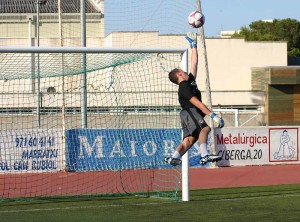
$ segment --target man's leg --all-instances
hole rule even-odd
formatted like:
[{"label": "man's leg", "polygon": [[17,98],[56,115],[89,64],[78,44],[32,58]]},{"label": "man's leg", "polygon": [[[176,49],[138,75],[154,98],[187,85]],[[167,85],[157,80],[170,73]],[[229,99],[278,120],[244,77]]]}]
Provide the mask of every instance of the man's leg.
[{"label": "man's leg", "polygon": [[188,136],[184,138],[181,144],[177,147],[175,151],[176,151],[181,155],[179,156],[183,156],[192,146],[196,141],[195,137],[191,136]]},{"label": "man's leg", "polygon": [[176,149],[173,154],[172,157],[166,157],[164,161],[174,166],[180,165],[181,163],[181,158],[192,146],[195,142],[196,141],[195,137],[191,136],[187,136],[189,137],[185,137],[182,142]]},{"label": "man's leg", "polygon": [[200,151],[202,156],[204,156],[208,155],[207,149],[207,145],[208,135],[210,133],[211,129],[209,126],[206,126],[202,128],[200,132],[198,141],[200,145]]},{"label": "man's leg", "polygon": [[221,160],[223,158],[217,155],[212,154],[208,154],[207,149],[207,143],[208,135],[211,130],[209,126],[205,126],[200,132],[198,142],[199,140],[200,148],[199,147],[201,155],[200,163],[203,165],[209,162],[217,162]]}]

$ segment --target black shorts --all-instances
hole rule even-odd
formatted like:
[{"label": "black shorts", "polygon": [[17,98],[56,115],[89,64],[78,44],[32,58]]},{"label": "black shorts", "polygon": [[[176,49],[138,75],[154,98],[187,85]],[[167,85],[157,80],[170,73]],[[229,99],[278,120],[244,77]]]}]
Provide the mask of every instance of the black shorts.
[{"label": "black shorts", "polygon": [[188,136],[193,136],[198,137],[200,132],[204,127],[208,126],[207,124],[201,115],[197,110],[196,108],[191,108],[187,110],[182,110],[180,113],[181,124],[182,128],[183,135],[183,139]]}]

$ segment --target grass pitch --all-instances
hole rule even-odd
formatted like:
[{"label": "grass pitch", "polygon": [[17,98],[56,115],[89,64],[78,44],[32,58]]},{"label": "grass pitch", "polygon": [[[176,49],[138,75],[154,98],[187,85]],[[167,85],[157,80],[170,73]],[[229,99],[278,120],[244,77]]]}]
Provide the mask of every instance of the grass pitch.
[{"label": "grass pitch", "polygon": [[21,222],[31,221],[29,222],[40,221],[44,222],[51,221],[79,221],[83,222],[88,221],[152,221],[213,221],[232,222],[236,221],[241,222],[247,221],[256,222],[261,221],[265,222],[270,221],[300,221],[300,185],[278,185],[274,186],[209,189],[191,190],[191,200],[187,202],[156,198],[130,197],[98,197],[86,199],[81,198],[77,199],[58,199],[4,202],[0,203],[0,220],[4,222],[23,221]]}]

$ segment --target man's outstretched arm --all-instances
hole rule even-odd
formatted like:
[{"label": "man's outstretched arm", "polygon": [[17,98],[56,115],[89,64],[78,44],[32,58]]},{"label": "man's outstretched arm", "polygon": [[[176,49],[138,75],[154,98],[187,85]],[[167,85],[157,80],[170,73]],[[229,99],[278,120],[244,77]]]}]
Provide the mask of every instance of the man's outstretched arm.
[{"label": "man's outstretched arm", "polygon": [[189,32],[188,34],[187,32],[186,39],[189,41],[192,52],[191,53],[191,60],[190,73],[192,73],[195,79],[197,75],[198,59],[197,42],[197,34],[192,32]]}]

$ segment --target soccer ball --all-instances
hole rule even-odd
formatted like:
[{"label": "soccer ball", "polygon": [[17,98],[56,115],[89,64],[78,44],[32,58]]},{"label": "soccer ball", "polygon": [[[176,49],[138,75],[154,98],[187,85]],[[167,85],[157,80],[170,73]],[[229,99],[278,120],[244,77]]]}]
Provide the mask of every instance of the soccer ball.
[{"label": "soccer ball", "polygon": [[199,27],[203,26],[204,22],[205,22],[205,18],[203,14],[198,11],[194,11],[190,13],[188,17],[188,23],[194,28],[201,28]]}]

